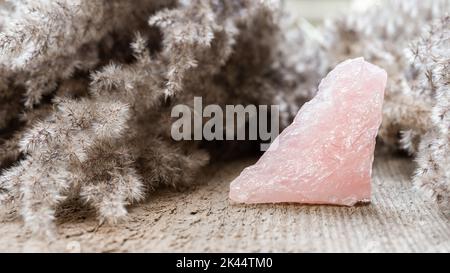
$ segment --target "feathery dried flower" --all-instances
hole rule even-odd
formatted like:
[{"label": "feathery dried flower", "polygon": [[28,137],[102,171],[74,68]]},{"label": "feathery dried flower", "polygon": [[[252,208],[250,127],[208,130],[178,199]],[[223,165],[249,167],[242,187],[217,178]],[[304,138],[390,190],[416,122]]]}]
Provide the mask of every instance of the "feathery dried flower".
[{"label": "feathery dried flower", "polygon": [[[289,69],[291,79],[295,78],[294,73],[312,73],[312,68],[296,71],[293,64],[277,60],[281,56],[288,56],[289,48],[282,46],[276,8],[268,1],[240,0],[222,0],[166,1],[143,0],[137,1],[60,1],[21,2],[0,23],[5,25],[0,40],[1,61],[13,66],[14,79],[26,82],[26,106],[38,105],[33,109],[27,109],[23,117],[25,124],[16,132],[6,138],[1,148],[9,152],[9,161],[21,160],[3,172],[0,178],[0,204],[16,204],[28,227],[36,233],[52,236],[55,209],[68,198],[77,197],[95,207],[101,221],[115,222],[126,217],[126,206],[143,198],[146,192],[162,185],[175,186],[191,183],[200,169],[209,162],[209,154],[199,147],[200,143],[174,142],[170,136],[170,105],[181,103],[191,105],[195,96],[202,96],[205,103],[222,105],[237,103],[271,104],[279,100],[279,88],[290,98],[305,97],[298,86],[307,86],[313,80],[302,77],[284,86],[282,70]],[[132,32],[138,32],[128,52],[131,57],[120,58]],[[82,72],[110,62],[93,73]],[[42,95],[51,94],[52,101],[42,100]],[[2,165],[7,159],[0,158]],[[74,67],[79,71],[73,75]],[[151,25],[143,26],[142,21]],[[89,88],[85,83],[90,80]]]},{"label": "feathery dried flower", "polygon": [[424,37],[413,47],[414,59],[414,64],[420,76],[420,91],[432,93],[434,98],[433,107],[430,118],[429,130],[421,140],[418,151],[416,161],[418,165],[414,179],[415,186],[425,191],[431,196],[436,198],[438,203],[446,214],[450,216],[450,175],[449,171],[450,161],[450,52],[448,49],[450,45],[450,16],[446,16],[433,26],[426,32],[429,34]]},{"label": "feathery dried flower", "polygon": [[[75,0],[37,1],[25,0],[23,1],[7,1],[8,5],[2,11],[3,15],[0,36],[0,64],[11,68],[21,76],[14,76],[17,83],[24,83],[26,91],[26,96],[25,106],[31,107],[39,103],[43,96],[52,92],[56,89],[58,82],[71,77],[76,70],[88,71],[96,66],[100,60],[98,45],[109,36],[118,33],[125,33],[124,36],[143,27],[149,14],[161,8],[173,5],[173,1],[140,0],[136,1],[118,0],[105,0],[97,1]],[[134,20],[129,20],[130,16]]]}]

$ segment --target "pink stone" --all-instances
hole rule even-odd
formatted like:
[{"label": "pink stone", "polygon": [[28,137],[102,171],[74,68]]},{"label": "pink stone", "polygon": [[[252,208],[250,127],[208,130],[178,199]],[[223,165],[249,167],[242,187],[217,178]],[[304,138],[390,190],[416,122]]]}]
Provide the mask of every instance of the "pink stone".
[{"label": "pink stone", "polygon": [[296,203],[341,205],[352,206],[359,202],[371,202],[371,176],[376,138],[382,118],[382,107],[387,79],[387,73],[382,69],[359,58],[346,61],[337,66],[321,83],[316,97],[303,106],[292,124],[280,134],[277,139],[255,165],[247,168],[230,185],[230,197],[232,201],[240,203]]}]

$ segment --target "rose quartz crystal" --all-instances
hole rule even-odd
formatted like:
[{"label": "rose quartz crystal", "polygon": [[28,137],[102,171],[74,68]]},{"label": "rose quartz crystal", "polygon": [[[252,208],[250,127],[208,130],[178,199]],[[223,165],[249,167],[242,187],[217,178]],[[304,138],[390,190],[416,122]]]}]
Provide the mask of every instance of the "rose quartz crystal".
[{"label": "rose quartz crystal", "polygon": [[230,184],[230,200],[240,203],[279,203],[290,202],[297,203],[342,205],[351,206],[359,202],[369,202],[371,198],[371,176],[376,137],[382,118],[382,107],[387,79],[387,73],[380,68],[367,62],[360,58],[346,61],[337,66],[321,83],[316,97],[302,107],[292,125],[286,128],[256,164],[244,170],[240,176]]}]

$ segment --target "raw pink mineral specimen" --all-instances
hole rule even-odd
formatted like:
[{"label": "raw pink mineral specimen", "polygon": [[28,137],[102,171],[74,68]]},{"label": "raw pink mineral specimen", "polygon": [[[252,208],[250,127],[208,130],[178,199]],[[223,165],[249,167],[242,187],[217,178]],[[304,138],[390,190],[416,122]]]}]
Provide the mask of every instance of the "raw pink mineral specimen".
[{"label": "raw pink mineral specimen", "polygon": [[361,58],[346,61],[337,66],[321,83],[317,95],[300,110],[292,125],[285,129],[268,150],[255,165],[245,169],[239,177],[230,184],[230,200],[241,203],[288,203],[327,204],[351,206],[359,202],[369,202],[371,198],[371,176],[376,137],[382,118],[382,107],[387,79],[385,70],[366,62]]}]

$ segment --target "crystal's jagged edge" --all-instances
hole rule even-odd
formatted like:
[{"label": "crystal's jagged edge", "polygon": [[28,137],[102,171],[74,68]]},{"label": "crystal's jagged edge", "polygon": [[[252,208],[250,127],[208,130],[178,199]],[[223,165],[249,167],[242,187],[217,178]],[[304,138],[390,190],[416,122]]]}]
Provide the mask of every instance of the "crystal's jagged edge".
[{"label": "crystal's jagged edge", "polygon": [[382,69],[365,61],[362,57],[342,62],[321,82],[317,95],[300,110],[292,124],[282,132],[274,143],[255,165],[247,168],[230,184],[230,200],[239,203],[297,203],[342,205],[351,206],[359,202],[371,201],[371,178],[376,136],[382,120],[382,108],[387,78],[387,73]]}]

